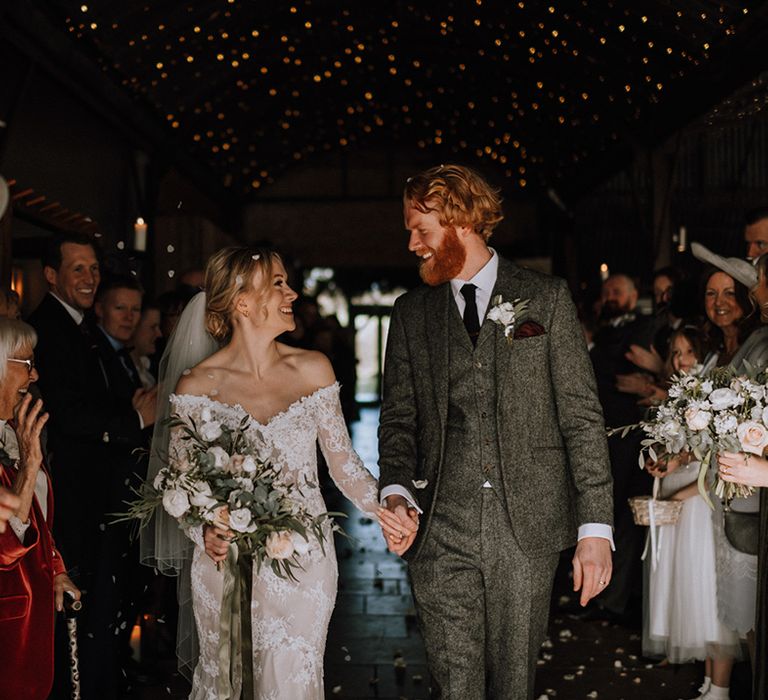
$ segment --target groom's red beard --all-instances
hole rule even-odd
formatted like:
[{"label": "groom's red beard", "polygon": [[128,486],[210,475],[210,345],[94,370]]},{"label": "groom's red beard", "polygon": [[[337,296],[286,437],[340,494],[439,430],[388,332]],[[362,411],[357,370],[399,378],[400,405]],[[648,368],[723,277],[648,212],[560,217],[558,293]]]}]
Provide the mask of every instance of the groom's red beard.
[{"label": "groom's red beard", "polygon": [[436,286],[457,277],[464,266],[466,259],[466,252],[457,235],[454,227],[447,227],[445,231],[443,242],[437,250],[427,249],[433,253],[431,258],[421,261],[419,267],[419,273],[423,281],[430,286]]}]

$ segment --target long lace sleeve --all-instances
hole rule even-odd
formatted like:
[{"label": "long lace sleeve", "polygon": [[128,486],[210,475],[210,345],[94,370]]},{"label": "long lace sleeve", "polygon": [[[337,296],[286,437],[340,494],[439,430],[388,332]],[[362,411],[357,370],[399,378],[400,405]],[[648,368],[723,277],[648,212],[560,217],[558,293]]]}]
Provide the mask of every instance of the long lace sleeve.
[{"label": "long lace sleeve", "polygon": [[353,449],[348,430],[344,421],[339,396],[339,386],[338,382],[323,390],[317,405],[317,426],[319,443],[333,480],[345,496],[360,510],[373,515],[378,507],[378,485],[376,480],[364,466],[361,459]]}]

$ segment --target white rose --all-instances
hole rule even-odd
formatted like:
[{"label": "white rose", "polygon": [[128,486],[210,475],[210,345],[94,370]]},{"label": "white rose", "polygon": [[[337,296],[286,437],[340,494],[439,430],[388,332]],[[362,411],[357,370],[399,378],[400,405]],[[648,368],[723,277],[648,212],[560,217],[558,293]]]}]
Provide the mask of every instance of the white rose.
[{"label": "white rose", "polygon": [[689,428],[694,431],[699,431],[704,429],[708,426],[712,416],[712,414],[697,407],[691,407],[685,411],[685,419]]},{"label": "white rose", "polygon": [[204,407],[201,412],[201,420],[205,423],[209,423],[212,419],[212,415],[211,411],[209,407]]},{"label": "white rose", "polygon": [[729,388],[721,388],[713,391],[708,397],[713,409],[717,411],[726,409],[740,405],[744,401],[736,392]]},{"label": "white rose", "polygon": [[515,317],[513,304],[509,302],[504,302],[504,303],[497,305],[490,309],[487,315],[488,319],[506,326],[513,322]]},{"label": "white rose", "polygon": [[739,425],[737,429],[737,434],[743,451],[758,455],[762,455],[764,449],[768,444],[768,431],[764,425],[753,421],[748,421]]},{"label": "white rose", "polygon": [[180,517],[189,510],[190,504],[186,493],[179,489],[170,489],[163,494],[163,505],[165,509],[172,517],[176,518]]},{"label": "white rose", "polygon": [[256,471],[257,467],[256,462],[253,457],[249,455],[245,457],[242,463],[242,468],[244,472],[248,473],[252,473]]},{"label": "white rose", "polygon": [[294,545],[291,531],[281,531],[279,532],[272,532],[268,537],[266,543],[266,552],[269,557],[273,559],[288,559],[294,552]]},{"label": "white rose", "polygon": [[209,483],[202,481],[196,481],[193,485],[193,493],[189,500],[190,500],[191,504],[200,508],[209,509],[213,507],[217,504],[216,500],[212,498],[212,493]]},{"label": "white rose", "polygon": [[660,436],[663,441],[671,452],[678,453],[685,446],[685,436],[681,424],[675,420],[670,420],[661,427]]},{"label": "white rose", "polygon": [[294,550],[299,556],[304,556],[308,554],[310,550],[310,542],[306,539],[298,532],[293,532],[291,537]]},{"label": "white rose", "polygon": [[214,460],[214,466],[218,468],[222,468],[226,466],[229,462],[229,456],[225,450],[220,447],[216,446],[208,449],[207,452],[208,454],[213,456]]},{"label": "white rose", "polygon": [[236,532],[255,532],[256,528],[256,523],[252,522],[251,517],[251,511],[246,508],[239,508],[230,512],[229,517],[229,527]]},{"label": "white rose", "polygon": [[762,414],[762,421],[764,425],[768,426],[768,407],[767,407],[763,409]]},{"label": "white rose", "polygon": [[254,484],[252,479],[244,477],[236,477],[235,480],[239,485],[242,491],[249,492],[253,492],[254,488]]},{"label": "white rose", "polygon": [[733,432],[737,428],[738,424],[737,418],[733,415],[729,414],[722,414],[715,417],[714,423],[716,432],[719,435],[725,435]]},{"label": "white rose", "polygon": [[216,422],[206,422],[200,427],[199,433],[202,439],[207,442],[211,442],[219,438],[223,432],[220,424]]}]

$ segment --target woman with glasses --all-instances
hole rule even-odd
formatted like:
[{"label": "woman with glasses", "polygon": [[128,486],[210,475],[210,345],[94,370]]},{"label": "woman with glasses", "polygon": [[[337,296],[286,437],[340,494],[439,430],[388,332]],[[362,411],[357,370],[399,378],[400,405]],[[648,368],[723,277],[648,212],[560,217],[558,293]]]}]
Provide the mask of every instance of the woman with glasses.
[{"label": "woman with glasses", "polygon": [[0,697],[48,698],[53,679],[54,611],[63,609],[65,591],[79,600],[80,593],[69,578],[52,538],[53,502],[50,481],[44,466],[40,434],[48,416],[42,409],[42,401],[34,401],[29,389],[38,377],[34,364],[33,350],[37,339],[34,329],[21,321],[0,318],[0,486],[16,496],[14,512],[0,536]]}]

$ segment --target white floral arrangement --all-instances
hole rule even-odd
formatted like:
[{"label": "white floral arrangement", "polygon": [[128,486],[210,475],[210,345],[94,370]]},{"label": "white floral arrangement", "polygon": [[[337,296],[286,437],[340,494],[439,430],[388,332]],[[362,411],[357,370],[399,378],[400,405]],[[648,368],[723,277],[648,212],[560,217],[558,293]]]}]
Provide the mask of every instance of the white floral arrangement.
[{"label": "white floral arrangement", "polygon": [[[695,369],[691,373],[674,376],[669,389],[669,397],[652,411],[651,418],[638,424],[648,436],[643,442],[639,457],[640,467],[644,467],[646,454],[654,461],[660,460],[656,450],[661,447],[665,456],[677,455],[684,452],[692,452],[701,463],[698,481],[699,491],[711,507],[708,490],[712,486],[716,496],[727,503],[734,498],[748,496],[755,490],[751,487],[722,481],[716,469],[710,470],[713,456],[722,451],[751,453],[761,456],[768,443],[768,398],[764,377],[737,375],[729,368],[717,368],[706,375],[700,375]],[[625,435],[632,426],[622,429]]]},{"label": "white floral arrangement", "polygon": [[514,338],[515,324],[523,318],[527,310],[530,300],[526,299],[517,298],[509,302],[504,301],[502,295],[496,295],[491,302],[491,307],[487,313],[487,318],[493,322],[503,327],[505,337],[508,343],[512,343]]},{"label": "white floral arrangement", "polygon": [[[247,430],[251,418],[246,415],[235,429],[213,418],[208,407],[202,409],[199,427],[192,418],[172,414],[168,421],[169,430],[181,430],[183,445],[157,474],[152,484],[145,483],[123,519],[138,519],[142,526],[148,522],[156,508],[162,507],[185,528],[208,525],[231,530],[239,556],[250,555],[259,568],[266,560],[278,577],[296,580],[294,569],[302,569],[301,560],[310,551],[310,538],[315,538],[325,554],[326,523],[342,513],[324,513],[314,517],[296,497],[299,487],[281,480],[280,473],[270,462],[259,457],[265,447],[256,440],[257,432]],[[306,481],[305,487],[316,488],[315,484]]]}]

